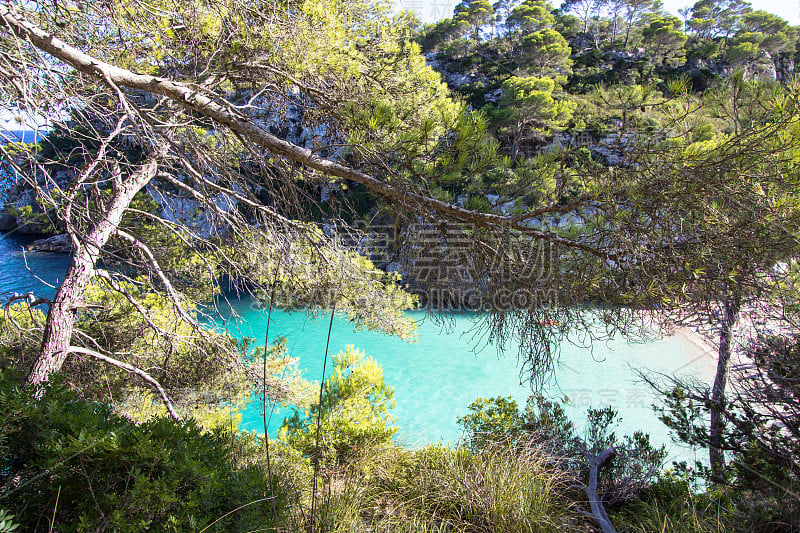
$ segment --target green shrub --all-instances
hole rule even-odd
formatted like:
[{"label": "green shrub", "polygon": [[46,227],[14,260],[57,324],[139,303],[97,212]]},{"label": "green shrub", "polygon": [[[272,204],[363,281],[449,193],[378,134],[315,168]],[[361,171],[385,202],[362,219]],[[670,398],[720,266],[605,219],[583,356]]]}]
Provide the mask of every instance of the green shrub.
[{"label": "green shrub", "polygon": [[[208,331],[201,339],[196,337],[191,327],[181,320],[170,300],[129,283],[119,284],[149,313],[147,318],[122,294],[109,287],[105,280],[97,279],[86,288],[83,297],[87,308],[76,313],[76,328],[98,339],[100,351],[113,354],[122,361],[148,371],[167,391],[178,407],[195,406],[200,402],[216,406],[221,402],[237,404],[247,400],[252,392],[252,384],[247,375],[249,360],[247,356],[252,347],[246,340],[241,342],[227,335]],[[142,380],[133,374],[99,362],[93,359],[72,354],[59,371],[64,380],[84,399],[115,403],[118,407],[142,387]],[[29,369],[38,355],[46,316],[40,309],[31,310],[24,303],[10,306],[0,317],[0,368]],[[152,323],[172,336],[173,342],[167,342],[155,332]],[[281,384],[270,376],[270,383],[276,391]],[[238,352],[239,358],[224,356],[223,352]],[[186,305],[188,313],[198,317],[198,311]]]},{"label": "green shrub", "polygon": [[324,383],[321,403],[316,403],[303,413],[296,411],[292,417],[285,419],[280,431],[281,438],[307,456],[313,456],[316,452],[317,418],[321,416],[320,443],[321,460],[328,465],[340,464],[360,454],[361,450],[376,444],[389,443],[397,429],[388,410],[394,407],[393,388],[384,381],[381,367],[374,359],[365,356],[364,352],[350,345],[333,357],[334,367],[333,373]]},{"label": "green shrub", "polygon": [[4,509],[0,509],[0,533],[10,533],[18,529],[19,525],[14,522],[14,516],[7,513]]},{"label": "green shrub", "polygon": [[468,447],[477,452],[501,446],[524,453],[530,448],[535,448],[554,465],[579,479],[585,479],[588,474],[585,457],[586,452],[596,455],[612,446],[617,446],[617,456],[608,461],[599,474],[599,490],[608,505],[631,498],[638,491],[646,488],[657,478],[667,454],[665,446],[653,447],[648,435],[638,431],[631,435],[617,436],[614,429],[618,421],[618,412],[609,407],[587,410],[587,425],[584,437],[575,435],[573,425],[560,405],[539,395],[529,396],[524,412],[520,412],[515,401],[500,397],[476,400],[470,407],[470,413],[459,419],[459,423],[464,426]]},{"label": "green shrub", "polygon": [[563,409],[558,403],[548,400],[541,395],[533,395],[528,398],[524,411],[520,412],[517,403],[509,397],[479,398],[469,406],[469,413],[457,420],[464,428],[467,446],[474,451],[480,450],[491,444],[534,440],[540,444],[561,443],[560,447],[568,447],[574,439],[572,423],[567,417]]},{"label": "green shrub", "polygon": [[16,382],[3,372],[0,381],[0,505],[15,515],[23,530],[48,530],[53,519],[53,530],[64,532],[92,530],[141,531],[148,528],[163,531],[198,531],[242,505],[256,502],[222,519],[206,531],[248,531],[272,525],[270,502],[263,500],[269,492],[269,482],[263,470],[254,464],[255,442],[247,435],[218,431],[204,434],[191,419],[181,426],[171,419],[157,417],[138,426],[126,418],[115,415],[107,405],[82,401],[61,384],[51,384],[39,399],[15,387]]}]

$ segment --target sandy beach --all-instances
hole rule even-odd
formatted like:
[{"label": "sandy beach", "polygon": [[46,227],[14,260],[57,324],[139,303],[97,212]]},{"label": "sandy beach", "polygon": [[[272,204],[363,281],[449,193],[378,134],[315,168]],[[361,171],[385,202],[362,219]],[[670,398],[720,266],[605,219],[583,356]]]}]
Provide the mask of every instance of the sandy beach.
[{"label": "sandy beach", "polygon": [[713,341],[690,328],[682,326],[674,328],[672,335],[678,338],[692,355],[692,359],[690,364],[701,376],[713,376],[716,370],[718,355],[718,347]]}]

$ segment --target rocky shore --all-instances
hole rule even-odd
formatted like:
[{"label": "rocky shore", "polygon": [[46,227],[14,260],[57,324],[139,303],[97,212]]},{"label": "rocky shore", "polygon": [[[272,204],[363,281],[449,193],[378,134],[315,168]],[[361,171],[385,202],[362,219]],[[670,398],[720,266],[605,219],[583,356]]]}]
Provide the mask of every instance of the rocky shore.
[{"label": "rocky shore", "polygon": [[73,244],[68,234],[61,234],[36,240],[27,245],[26,249],[31,252],[44,252],[70,254],[74,251]]}]

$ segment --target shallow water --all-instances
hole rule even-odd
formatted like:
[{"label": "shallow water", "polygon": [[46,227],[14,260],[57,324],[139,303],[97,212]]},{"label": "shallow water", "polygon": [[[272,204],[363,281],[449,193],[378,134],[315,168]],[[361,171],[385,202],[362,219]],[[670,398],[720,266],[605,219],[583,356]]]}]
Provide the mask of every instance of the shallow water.
[{"label": "shallow water", "polygon": [[[471,334],[474,316],[456,315],[446,330],[419,312],[410,312],[419,323],[416,342],[407,342],[378,333],[365,331],[354,332],[349,320],[338,317],[333,322],[329,357],[351,343],[382,363],[386,381],[395,388],[396,407],[393,412],[400,430],[397,438],[410,445],[438,442],[456,443],[461,436],[457,420],[477,397],[511,396],[522,406],[531,389],[521,382],[514,348],[500,358],[495,347],[485,345]],[[632,367],[649,369],[670,374],[696,373],[707,382],[713,370],[707,355],[700,355],[696,347],[681,337],[671,337],[647,344],[629,344],[622,338],[594,345],[592,351],[567,344],[562,346],[556,382],[549,387],[551,397],[567,398],[566,411],[580,426],[587,408],[611,405],[620,412],[622,420],[617,430],[618,435],[640,429],[650,433],[654,441],[672,446],[674,457],[693,460],[692,454],[671,445],[666,429],[656,418],[649,406],[655,399],[647,387],[637,382]],[[31,238],[0,236],[0,293],[4,299],[10,294],[31,292],[40,296],[53,296],[54,290],[38,280],[37,276],[55,285],[63,275],[70,260],[64,255],[39,253],[27,254],[28,271],[23,260],[22,246]],[[300,358],[298,364],[308,379],[317,381],[320,377],[329,317],[323,314],[316,323],[304,314],[273,311],[270,341],[279,335],[287,338],[289,356]],[[233,334],[253,337],[263,346],[266,321],[265,310],[253,308],[245,299],[233,302],[241,321],[227,324]],[[264,431],[260,403],[255,401],[243,413],[242,429]],[[291,408],[283,408],[274,413],[269,429],[273,435]]]},{"label": "shallow water", "polygon": [[[457,442],[462,435],[456,419],[467,413],[469,404],[478,397],[511,396],[522,406],[531,391],[527,384],[521,383],[515,350],[500,357],[495,346],[486,346],[472,335],[474,315],[456,315],[446,330],[420,312],[409,312],[418,322],[417,340],[411,343],[374,332],[354,331],[349,320],[337,317],[333,323],[329,356],[353,344],[381,362],[386,381],[395,387],[396,406],[393,412],[400,428],[398,439],[413,446],[433,442]],[[672,446],[665,426],[658,421],[650,407],[655,398],[649,389],[637,380],[633,368],[643,368],[671,374],[697,374],[709,380],[705,355],[699,355],[696,347],[681,337],[670,337],[646,344],[630,344],[620,337],[610,342],[595,343],[591,351],[568,344],[562,345],[556,381],[549,386],[548,393],[555,398],[569,398],[564,409],[581,427],[587,407],[613,406],[622,417],[616,432],[620,435],[640,429],[650,433],[654,441]],[[316,322],[304,314],[273,311],[269,341],[274,342],[276,335],[286,337],[290,357],[300,357],[299,364],[308,379],[320,379],[329,316],[321,315]],[[266,323],[264,311],[251,308],[245,300],[234,304],[241,318],[238,324],[229,323],[229,330],[258,340],[263,344]],[[242,428],[251,430],[264,431],[260,404],[254,402],[243,413]],[[268,430],[274,435],[288,409],[277,409]],[[686,451],[675,448],[672,457],[694,460]]]}]

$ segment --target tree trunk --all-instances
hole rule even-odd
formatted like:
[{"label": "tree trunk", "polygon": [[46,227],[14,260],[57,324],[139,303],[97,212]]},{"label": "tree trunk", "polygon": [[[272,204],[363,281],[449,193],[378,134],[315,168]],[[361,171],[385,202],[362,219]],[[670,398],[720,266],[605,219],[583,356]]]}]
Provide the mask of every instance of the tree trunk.
[{"label": "tree trunk", "polygon": [[724,466],[724,453],[722,449],[723,425],[723,416],[726,387],[733,342],[733,331],[737,323],[740,307],[739,297],[725,299],[723,303],[723,313],[719,339],[718,360],[715,378],[713,385],[711,399],[712,399],[709,435],[709,456],[712,475],[717,480],[723,479],[722,473]]},{"label": "tree trunk", "polygon": [[512,135],[511,158],[512,161],[516,161],[519,151],[522,134],[522,130],[520,126],[518,126]]},{"label": "tree trunk", "polygon": [[66,358],[72,334],[75,312],[79,306],[84,292],[92,276],[94,261],[87,245],[80,242],[76,247],[73,258],[65,277],[64,281],[61,285],[49,310],[43,336],[43,341],[39,355],[35,361],[27,377],[27,384],[34,385],[47,381],[49,376],[60,369]]},{"label": "tree trunk", "polygon": [[633,15],[631,15],[631,17],[628,21],[623,48],[623,50],[627,50],[631,30],[633,22]]},{"label": "tree trunk", "polygon": [[47,381],[50,375],[60,370],[68,354],[76,312],[83,305],[83,295],[94,273],[95,265],[102,249],[116,230],[134,195],[152,179],[157,169],[157,155],[153,155],[131,175],[123,181],[119,175],[115,177],[114,193],[102,217],[83,241],[73,237],[75,248],[73,259],[49,310],[40,351],[30,370],[26,380],[27,385],[36,385]]},{"label": "tree trunk", "polygon": [[617,23],[616,18],[615,16],[612,26],[612,30],[611,34],[610,43],[611,50],[614,50],[617,27]]},{"label": "tree trunk", "polygon": [[591,454],[587,454],[589,462],[589,482],[585,489],[589,502],[592,516],[600,526],[602,533],[617,533],[608,515],[602,500],[597,493],[599,470],[608,460],[617,455],[617,451],[615,447],[611,446],[598,455]]}]

